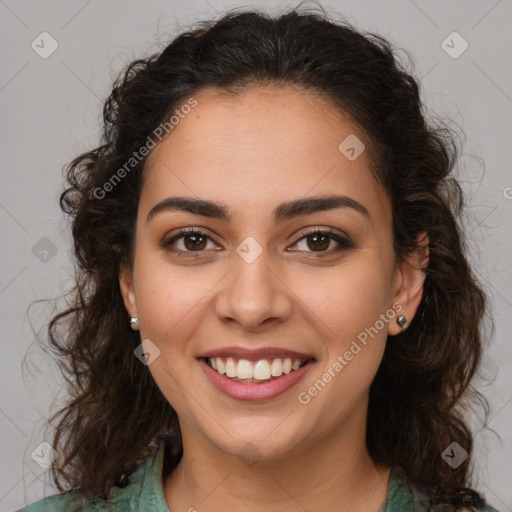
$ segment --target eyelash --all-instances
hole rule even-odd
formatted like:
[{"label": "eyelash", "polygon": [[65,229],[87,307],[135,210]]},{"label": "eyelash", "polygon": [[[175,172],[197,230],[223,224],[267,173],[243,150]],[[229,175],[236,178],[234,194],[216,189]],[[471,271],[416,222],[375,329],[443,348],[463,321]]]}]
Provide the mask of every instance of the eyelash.
[{"label": "eyelash", "polygon": [[[315,229],[302,231],[294,245],[308,237],[316,235],[323,235],[339,243],[339,246],[333,250],[314,252],[316,251],[306,251],[316,254],[320,257],[350,249],[355,247],[353,243],[347,238],[345,238],[334,232],[329,230],[323,230],[316,228]],[[209,235],[199,230],[192,228],[183,228],[179,230],[178,234],[162,242],[162,248],[180,257],[199,257],[204,251],[184,251],[180,249],[176,249],[172,245],[175,241],[187,235],[199,235],[207,238],[215,242]]]}]

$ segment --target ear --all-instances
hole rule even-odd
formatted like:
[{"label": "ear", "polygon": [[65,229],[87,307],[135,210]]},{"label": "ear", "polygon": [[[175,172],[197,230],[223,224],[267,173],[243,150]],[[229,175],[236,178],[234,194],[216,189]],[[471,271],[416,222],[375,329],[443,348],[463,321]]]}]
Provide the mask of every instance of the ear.
[{"label": "ear", "polygon": [[426,275],[423,270],[428,266],[429,260],[429,239],[426,232],[421,232],[417,238],[419,247],[397,266],[393,278],[393,296],[394,303],[398,303],[403,307],[399,310],[396,310],[397,317],[403,314],[406,318],[406,322],[401,328],[396,322],[396,318],[388,324],[388,335],[395,335],[406,329],[411,322],[417,310],[421,300],[423,292],[423,286]]},{"label": "ear", "polygon": [[137,312],[136,297],[133,280],[133,273],[132,269],[129,265],[125,264],[121,264],[119,274],[119,281],[121,293],[123,298],[124,304],[129,316],[137,316]]}]

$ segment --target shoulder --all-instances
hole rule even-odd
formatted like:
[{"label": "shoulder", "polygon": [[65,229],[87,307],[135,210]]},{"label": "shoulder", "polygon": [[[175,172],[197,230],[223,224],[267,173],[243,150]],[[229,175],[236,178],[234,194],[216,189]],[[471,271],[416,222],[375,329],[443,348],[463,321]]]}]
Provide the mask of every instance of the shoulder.
[{"label": "shoulder", "polygon": [[[431,509],[430,500],[427,495],[422,492],[408,481],[403,470],[397,467],[393,467],[390,474],[390,479],[388,489],[388,494],[384,510],[384,512],[425,512]],[[462,509],[458,509],[457,512],[499,512],[495,509],[485,503],[484,505]]]},{"label": "shoulder", "polygon": [[83,495],[74,493],[63,493],[50,496],[42,499],[15,512],[77,512],[86,510],[91,512],[122,511],[130,511],[138,498],[138,487],[130,484],[127,487],[122,489],[120,493],[116,493],[108,502],[98,497],[87,497]]},{"label": "shoulder", "polygon": [[498,512],[496,509],[488,505],[483,505],[485,506],[469,508],[462,509],[461,508],[459,512]]},{"label": "shoulder", "polygon": [[155,454],[147,459],[129,478],[129,484],[124,488],[112,487],[110,495],[110,499],[106,501],[97,496],[86,496],[75,493],[62,493],[46,497],[15,512],[75,512],[87,510],[89,512],[105,512],[109,511],[122,512],[128,512],[142,510],[150,510],[156,512],[169,512],[165,501],[161,481],[161,474],[164,451],[163,443]]},{"label": "shoulder", "polygon": [[42,499],[15,512],[62,512],[66,511],[73,512],[77,512],[81,510],[93,510],[91,500],[88,500],[80,495],[76,495],[63,493],[61,494],[53,495]]}]

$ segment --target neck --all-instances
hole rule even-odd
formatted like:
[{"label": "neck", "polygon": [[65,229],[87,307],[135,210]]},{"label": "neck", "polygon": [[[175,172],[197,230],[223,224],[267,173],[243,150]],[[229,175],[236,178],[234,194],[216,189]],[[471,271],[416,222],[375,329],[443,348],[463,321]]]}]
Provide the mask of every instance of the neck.
[{"label": "neck", "polygon": [[283,512],[302,510],[335,510],[341,512],[377,512],[386,499],[390,469],[376,466],[369,455],[365,443],[365,429],[355,430],[350,428],[352,435],[341,434],[323,436],[320,440],[295,448],[293,453],[288,452],[281,457],[243,462],[237,457],[220,450],[204,437],[198,437],[197,432],[182,426],[183,454],[181,461],[171,474],[163,476],[164,494],[170,511],[185,510],[213,510],[257,512],[263,510],[279,510]]}]

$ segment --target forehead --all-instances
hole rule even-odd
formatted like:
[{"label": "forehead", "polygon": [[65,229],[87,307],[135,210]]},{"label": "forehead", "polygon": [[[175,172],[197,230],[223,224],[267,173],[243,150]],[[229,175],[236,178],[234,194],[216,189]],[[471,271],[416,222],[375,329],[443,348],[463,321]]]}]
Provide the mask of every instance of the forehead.
[{"label": "forehead", "polygon": [[291,87],[257,87],[236,94],[213,88],[203,90],[193,95],[197,103],[188,113],[180,115],[179,121],[164,139],[152,150],[145,164],[140,210],[147,212],[153,205],[170,196],[186,196],[210,199],[226,204],[236,218],[269,216],[276,204],[301,197],[338,193],[348,196],[364,204],[374,219],[388,222],[390,217],[390,204],[384,189],[376,180],[371,170],[368,151],[361,149],[369,144],[364,132],[329,101],[304,90]]}]

